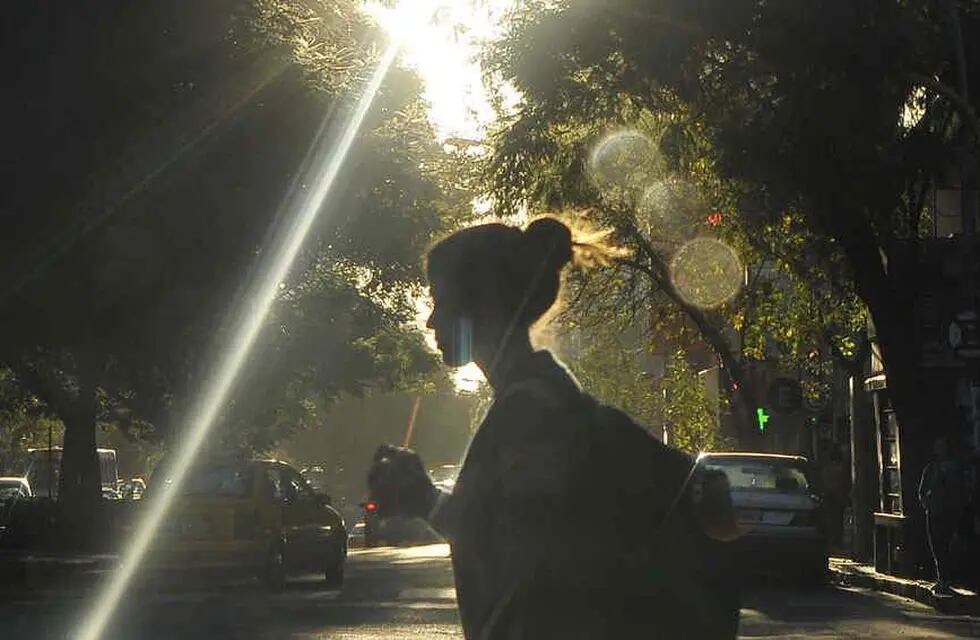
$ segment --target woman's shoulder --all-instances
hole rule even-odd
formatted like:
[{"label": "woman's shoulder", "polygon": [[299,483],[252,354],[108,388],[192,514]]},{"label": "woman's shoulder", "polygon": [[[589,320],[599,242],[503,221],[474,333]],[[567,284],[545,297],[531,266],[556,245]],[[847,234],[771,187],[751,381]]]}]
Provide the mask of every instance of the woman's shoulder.
[{"label": "woman's shoulder", "polygon": [[529,378],[516,383],[495,399],[488,418],[504,420],[508,422],[553,422],[560,417],[580,412],[585,395],[577,388],[557,381],[544,378]]},{"label": "woman's shoulder", "polygon": [[538,401],[548,403],[561,402],[581,395],[581,387],[570,371],[547,350],[536,352],[512,372],[507,383],[499,390],[494,403],[502,404],[516,402]]},{"label": "woman's shoulder", "polygon": [[575,414],[580,413],[585,396],[572,376],[548,354],[551,363],[539,360],[535,367],[530,367],[499,390],[482,428],[498,431],[517,431],[528,437],[535,431],[552,432],[559,429],[566,429]]}]

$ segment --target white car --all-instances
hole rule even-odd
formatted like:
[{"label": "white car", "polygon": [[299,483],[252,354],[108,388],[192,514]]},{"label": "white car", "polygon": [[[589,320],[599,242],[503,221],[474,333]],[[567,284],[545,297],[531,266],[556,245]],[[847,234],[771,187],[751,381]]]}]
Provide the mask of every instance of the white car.
[{"label": "white car", "polygon": [[0,540],[6,535],[7,525],[13,511],[14,505],[23,500],[29,499],[33,497],[33,492],[27,479],[22,477],[0,477]]},{"label": "white car", "polygon": [[27,479],[23,477],[0,477],[0,503],[5,503],[11,500],[17,500],[33,497],[33,492]]},{"label": "white car", "polygon": [[826,574],[828,564],[826,540],[821,523],[821,502],[809,478],[807,459],[801,456],[755,453],[703,453],[698,459],[705,468],[724,472],[730,482],[732,501],[742,534],[736,542],[740,559],[745,560],[747,569],[774,569],[783,574],[790,572],[792,576],[810,582],[822,581]]}]

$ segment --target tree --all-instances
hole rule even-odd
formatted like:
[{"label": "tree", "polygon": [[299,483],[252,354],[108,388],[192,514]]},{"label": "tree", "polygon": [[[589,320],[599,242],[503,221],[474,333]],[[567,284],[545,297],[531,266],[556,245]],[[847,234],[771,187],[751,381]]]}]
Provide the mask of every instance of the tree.
[{"label": "tree", "polygon": [[806,235],[788,215],[760,229],[750,229],[736,216],[721,213],[731,209],[732,189],[698,166],[673,168],[657,147],[668,131],[664,120],[648,111],[620,106],[616,112],[589,120],[577,119],[564,126],[527,131],[519,120],[507,124],[497,135],[489,170],[491,190],[504,207],[528,206],[533,210],[584,209],[588,222],[615,229],[618,241],[631,249],[631,256],[610,272],[573,279],[572,313],[579,324],[602,323],[625,312],[630,322],[646,330],[648,339],[689,353],[703,342],[718,355],[727,390],[739,399],[734,405],[741,445],[751,447],[759,437],[753,411],[766,390],[754,388],[749,371],[754,361],[769,360],[807,373],[806,390],[813,396],[828,387],[832,371],[829,356],[814,368],[813,351],[844,356],[865,326],[863,309],[848,283],[834,277],[830,267],[808,265],[804,272],[792,262]]},{"label": "tree", "polygon": [[608,316],[602,324],[580,324],[572,319],[574,314],[566,318],[565,339],[576,346],[568,355],[569,365],[585,389],[601,401],[621,409],[645,426],[659,439],[666,430],[671,444],[692,453],[729,448],[729,442],[722,434],[717,415],[708,399],[705,384],[691,367],[686,351],[678,350],[664,354],[666,365],[662,378],[655,378],[652,372],[644,369],[652,345],[644,332],[629,324],[624,316]]},{"label": "tree", "polygon": [[658,437],[663,423],[662,396],[650,372],[644,369],[649,344],[641,333],[626,323],[622,317],[613,316],[606,322],[599,324],[581,322],[573,311],[564,313],[562,332],[563,342],[575,345],[564,354],[571,369],[584,388],[601,401],[621,409],[649,428],[655,430]]},{"label": "tree", "polygon": [[[2,108],[9,158],[3,174],[0,299],[6,329],[0,340],[0,361],[65,424],[62,497],[81,522],[99,494],[95,453],[95,423],[105,419],[161,438],[173,432],[226,335],[227,311],[239,297],[271,231],[288,213],[279,206],[291,189],[306,189],[295,177],[317,130],[343,120],[374,61],[380,37],[353,2],[217,1],[186,6],[172,1],[140,6],[114,1],[85,5],[22,2],[9,8],[2,32],[10,97]],[[419,256],[459,195],[454,188],[442,189],[432,168],[447,161],[424,117],[418,78],[395,68],[382,87],[358,144],[337,183],[343,185],[283,288],[283,301],[257,349],[273,359],[252,362],[244,387],[268,392],[261,398],[239,398],[224,422],[241,425],[246,406],[273,413],[286,407],[293,413],[256,426],[237,440],[258,445],[305,421],[297,410],[373,382],[396,382],[430,365],[419,340],[409,337],[410,295],[421,281]],[[267,361],[277,378],[262,378]]]},{"label": "tree", "polygon": [[[726,214],[738,218],[752,244],[786,218],[802,240],[783,256],[794,274],[823,273],[833,286],[852,290],[868,310],[887,375],[889,396],[902,430],[902,494],[912,496],[933,432],[961,422],[947,377],[933,374],[922,362],[924,343],[932,337],[921,320],[924,282],[919,269],[929,245],[921,240],[932,214],[929,193],[958,172],[968,187],[976,187],[977,100],[978,40],[980,5],[969,1],[815,2],[620,0],[610,3],[534,0],[522,4],[509,32],[494,53],[494,74],[513,83],[526,98],[513,124],[517,133],[532,140],[629,109],[657,115],[668,124],[659,148],[674,167],[709,175],[731,198]],[[946,240],[943,248],[967,275],[974,269],[976,248],[952,252],[958,243]],[[919,535],[921,513],[906,499],[909,536]],[[961,309],[974,309],[976,293],[963,285]],[[966,229],[975,225],[975,217],[966,216]]]},{"label": "tree", "polygon": [[10,369],[0,369],[0,475],[21,474],[26,470],[28,448],[36,447],[46,447],[49,439],[60,441],[63,429],[61,423],[47,415],[43,403],[20,386]]},{"label": "tree", "polygon": [[665,421],[669,426],[671,444],[683,450],[693,453],[722,450],[730,448],[730,441],[720,433],[717,417],[712,409],[703,383],[687,363],[684,352],[677,352],[669,362],[663,384],[664,392],[664,399],[661,410]]},{"label": "tree", "polygon": [[[656,114],[670,124],[661,147],[674,164],[711,172],[733,197],[733,210],[750,231],[765,228],[788,215],[805,240],[788,259],[800,274],[813,264],[851,282],[874,323],[894,407],[904,432],[923,443],[930,424],[957,422],[950,389],[920,365],[924,335],[912,310],[920,287],[916,267],[923,247],[921,229],[930,214],[927,195],[959,163],[967,186],[975,183],[971,157],[977,141],[976,94],[967,88],[976,84],[980,9],[974,2],[766,2],[750,0],[691,3],[679,0],[598,4],[593,2],[525,2],[497,51],[495,73],[513,82],[527,99],[516,119],[518,130],[533,137],[628,107]],[[911,496],[925,446],[905,446],[903,490]]]}]

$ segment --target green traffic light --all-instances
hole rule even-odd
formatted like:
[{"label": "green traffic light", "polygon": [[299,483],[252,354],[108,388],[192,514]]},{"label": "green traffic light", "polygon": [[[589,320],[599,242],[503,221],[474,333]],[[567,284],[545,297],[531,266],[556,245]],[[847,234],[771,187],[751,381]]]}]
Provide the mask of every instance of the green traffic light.
[{"label": "green traffic light", "polygon": [[757,411],[757,417],[758,427],[760,432],[764,432],[766,428],[766,425],[770,418],[770,415],[766,412],[764,408],[758,406]]}]

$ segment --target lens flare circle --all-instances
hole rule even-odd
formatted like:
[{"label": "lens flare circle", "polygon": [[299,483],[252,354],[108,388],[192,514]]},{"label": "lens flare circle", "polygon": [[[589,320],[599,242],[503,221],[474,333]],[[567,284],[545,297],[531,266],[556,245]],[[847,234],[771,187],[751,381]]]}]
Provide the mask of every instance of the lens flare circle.
[{"label": "lens flare circle", "polygon": [[648,183],[655,172],[658,155],[656,146],[649,136],[634,129],[626,129],[607,134],[596,146],[590,155],[588,163],[589,175],[599,189],[607,195],[615,195],[619,193],[642,192],[644,184]]},{"label": "lens flare circle", "polygon": [[670,277],[675,290],[685,302],[702,309],[717,308],[730,300],[739,293],[745,282],[745,270],[737,252],[724,242],[715,238],[705,237],[698,237],[687,242],[676,252],[670,264]]},{"label": "lens flare circle", "polygon": [[699,191],[688,182],[674,178],[655,181],[645,188],[637,206],[637,212],[653,236],[662,238],[675,240],[688,239],[696,233],[701,214],[707,209]]}]

